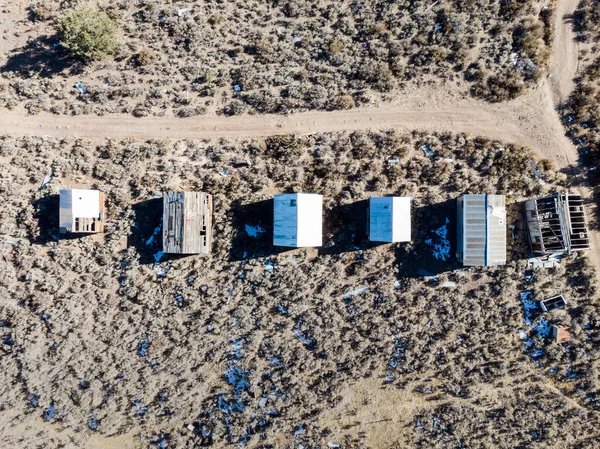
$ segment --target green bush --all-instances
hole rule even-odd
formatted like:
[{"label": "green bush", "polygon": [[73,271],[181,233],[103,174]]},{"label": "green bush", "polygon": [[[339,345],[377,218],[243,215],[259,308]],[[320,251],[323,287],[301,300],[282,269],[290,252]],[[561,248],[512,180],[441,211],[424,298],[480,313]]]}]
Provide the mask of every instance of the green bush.
[{"label": "green bush", "polygon": [[115,22],[104,12],[87,8],[78,10],[68,10],[59,25],[59,32],[61,43],[67,50],[72,55],[87,61],[100,60],[104,59],[107,55],[116,53],[118,49],[118,28]]}]

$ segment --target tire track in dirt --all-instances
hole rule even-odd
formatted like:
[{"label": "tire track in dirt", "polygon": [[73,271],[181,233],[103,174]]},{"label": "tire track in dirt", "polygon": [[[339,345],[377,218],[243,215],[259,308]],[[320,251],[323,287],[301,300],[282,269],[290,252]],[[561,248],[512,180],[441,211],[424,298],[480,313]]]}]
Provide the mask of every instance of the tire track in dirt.
[{"label": "tire track in dirt", "polygon": [[[414,88],[400,94],[399,98],[379,106],[342,111],[315,111],[285,115],[247,115],[228,117],[213,115],[190,118],[160,117],[135,118],[131,116],[56,116],[45,113],[34,115],[4,110],[0,113],[0,135],[25,135],[98,139],[156,139],[257,138],[290,133],[301,135],[330,132],[376,129],[419,130],[434,132],[450,132],[484,136],[514,144],[529,146],[542,157],[552,160],[559,169],[573,168],[577,171],[578,151],[566,136],[556,108],[567,99],[574,86],[574,78],[577,72],[578,47],[570,19],[577,8],[578,0],[558,0],[556,7],[555,36],[548,77],[526,94],[513,101],[496,104],[490,104],[467,97],[451,88]],[[593,247],[592,258],[600,273],[600,234],[590,231]],[[583,176],[579,189],[590,207],[594,207],[593,190]]]}]

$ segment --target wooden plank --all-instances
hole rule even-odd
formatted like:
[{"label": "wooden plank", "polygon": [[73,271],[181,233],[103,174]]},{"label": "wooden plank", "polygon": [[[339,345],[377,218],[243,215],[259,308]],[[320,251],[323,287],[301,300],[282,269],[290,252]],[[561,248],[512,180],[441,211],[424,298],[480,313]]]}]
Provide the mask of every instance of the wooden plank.
[{"label": "wooden plank", "polygon": [[164,253],[187,254],[205,254],[211,252],[212,242],[212,196],[203,192],[166,192],[163,196],[163,249]]}]

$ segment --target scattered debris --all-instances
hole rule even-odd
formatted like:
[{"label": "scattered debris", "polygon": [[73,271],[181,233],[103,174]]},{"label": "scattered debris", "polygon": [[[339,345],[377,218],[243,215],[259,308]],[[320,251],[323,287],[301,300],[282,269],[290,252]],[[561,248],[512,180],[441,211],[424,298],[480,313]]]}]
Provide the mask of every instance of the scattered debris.
[{"label": "scattered debris", "polygon": [[154,241],[156,237],[160,232],[161,230],[161,226],[159,226],[154,229],[153,233],[150,237],[145,243],[147,246],[151,245]]},{"label": "scattered debris", "polygon": [[541,309],[545,312],[550,312],[560,308],[564,308],[567,304],[567,302],[563,296],[564,295],[558,295],[553,297],[545,299],[540,302]]},{"label": "scattered debris", "polygon": [[444,288],[455,288],[456,286],[456,282],[450,281],[444,281],[440,286]]},{"label": "scattered debris", "polygon": [[421,147],[421,148],[424,152],[426,156],[430,158],[435,156],[435,152],[432,150],[428,144],[426,144]]},{"label": "scattered debris", "polygon": [[249,237],[257,238],[260,235],[266,231],[260,226],[259,225],[253,226],[246,224],[245,226],[245,230]]},{"label": "scattered debris", "polygon": [[48,421],[50,420],[56,415],[57,411],[55,407],[54,403],[50,403],[50,405],[44,410],[43,417],[44,420]]},{"label": "scattered debris", "polygon": [[75,85],[75,87],[79,90],[81,94],[84,94],[88,92],[86,87],[80,82],[77,82]]},{"label": "scattered debris", "polygon": [[369,291],[369,287],[364,287],[345,293],[343,296],[344,299],[348,299],[355,296],[361,295]]},{"label": "scattered debris", "polygon": [[449,220],[450,219],[446,218],[445,224],[439,228],[431,231],[435,233],[440,239],[439,243],[434,243],[432,239],[427,239],[424,243],[428,245],[433,247],[433,255],[436,259],[444,261],[448,260],[450,256],[451,246],[450,242],[447,237],[448,232],[447,225],[449,224]]},{"label": "scattered debris", "polygon": [[40,187],[40,190],[44,189],[49,182],[53,179],[52,175],[46,175]]},{"label": "scattered debris", "polygon": [[422,276],[428,279],[429,280],[438,281],[438,277],[435,275],[431,273],[426,270],[421,268],[422,269],[418,269],[417,273],[421,276]]}]

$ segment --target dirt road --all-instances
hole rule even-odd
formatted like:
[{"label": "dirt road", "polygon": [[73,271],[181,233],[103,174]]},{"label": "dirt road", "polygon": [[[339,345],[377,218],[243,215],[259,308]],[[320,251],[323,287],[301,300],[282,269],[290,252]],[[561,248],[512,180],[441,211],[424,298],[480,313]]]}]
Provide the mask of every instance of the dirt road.
[{"label": "dirt road", "polygon": [[[567,99],[574,85],[573,79],[578,69],[578,49],[570,18],[577,6],[578,0],[559,0],[557,4],[555,38],[548,77],[527,94],[513,101],[497,104],[490,104],[473,99],[452,89],[409,89],[394,101],[377,106],[346,111],[310,112],[287,115],[250,115],[227,117],[212,115],[190,118],[157,117],[137,118],[126,116],[54,116],[49,114],[27,115],[21,112],[2,111],[0,118],[0,135],[30,135],[64,137],[74,136],[95,139],[113,138],[156,139],[239,138],[262,137],[279,134],[305,134],[365,129],[395,129],[460,132],[488,137],[531,147],[543,157],[553,160],[559,169],[577,164],[578,156],[577,150],[566,136],[555,107]],[[600,236],[593,235],[597,265],[600,269]],[[592,190],[588,185],[582,185],[581,192],[591,204]]]}]

